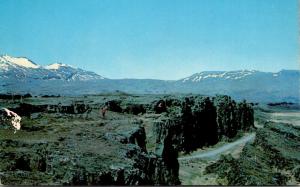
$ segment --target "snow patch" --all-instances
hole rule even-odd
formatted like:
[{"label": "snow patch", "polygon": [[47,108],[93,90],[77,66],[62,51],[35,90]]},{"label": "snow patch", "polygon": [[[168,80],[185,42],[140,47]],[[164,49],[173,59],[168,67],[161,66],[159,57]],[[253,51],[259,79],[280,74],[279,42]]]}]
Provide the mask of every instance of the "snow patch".
[{"label": "snow patch", "polygon": [[59,69],[61,67],[71,67],[69,65],[60,63],[56,63],[46,66],[45,67],[46,69],[55,70]]},{"label": "snow patch", "polygon": [[7,62],[12,63],[16,65],[28,68],[33,68],[35,69],[41,67],[37,65],[30,61],[29,59],[21,57],[13,57],[6,55],[0,57],[0,62]]},{"label": "snow patch", "polygon": [[197,76],[191,81],[195,82],[196,80],[196,82],[200,81],[203,77],[201,76]]},{"label": "snow patch", "polygon": [[0,66],[0,71],[8,71],[9,69],[9,65],[6,63],[1,63]]},{"label": "snow patch", "polygon": [[189,77],[185,78],[184,78],[182,82],[185,82],[189,80],[191,78]]},{"label": "snow patch", "polygon": [[240,71],[235,71],[217,72],[201,72],[194,75],[190,77],[187,77],[182,80],[182,82],[190,81],[194,82],[198,82],[206,79],[210,79],[215,78],[224,79],[228,80],[229,79],[235,80],[244,78],[251,75],[257,71],[253,70],[242,70]]}]

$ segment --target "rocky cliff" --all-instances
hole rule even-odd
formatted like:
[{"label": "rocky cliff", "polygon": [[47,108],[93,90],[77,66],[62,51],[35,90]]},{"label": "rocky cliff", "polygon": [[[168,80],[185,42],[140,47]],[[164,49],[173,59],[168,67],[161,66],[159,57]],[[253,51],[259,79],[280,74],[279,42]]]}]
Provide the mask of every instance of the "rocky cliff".
[{"label": "rocky cliff", "polygon": [[[0,176],[2,184],[17,185],[21,184],[26,185],[56,184],[75,185],[176,185],[181,183],[178,177],[179,166],[177,158],[180,151],[190,152],[198,148],[215,144],[224,136],[233,137],[238,130],[250,130],[253,125],[251,106],[245,102],[237,104],[227,96],[219,96],[215,98],[194,95],[181,97],[173,96],[134,96],[98,96],[84,97],[77,99],[71,98],[47,97],[25,100],[20,103],[13,103],[1,101],[22,116],[22,129],[15,135],[7,129],[0,129],[0,146],[1,150],[0,157]],[[99,115],[99,111],[103,106],[107,106],[108,110],[105,117]],[[147,149],[151,143],[155,149]],[[234,121],[236,125],[231,125]]]},{"label": "rocky cliff", "polygon": [[161,113],[164,117],[157,123],[155,127],[164,128],[157,130],[156,134],[159,138],[162,132],[171,132],[172,142],[175,144],[178,151],[182,151],[189,152],[201,147],[215,144],[224,137],[231,138],[235,137],[238,131],[248,131],[254,127],[253,112],[252,106],[244,101],[238,104],[228,96],[218,96],[212,99],[202,96],[193,96],[180,99],[172,99],[168,98],[164,100],[160,100],[156,103],[164,103],[158,108],[158,104],[154,104],[154,111],[157,113]]}]

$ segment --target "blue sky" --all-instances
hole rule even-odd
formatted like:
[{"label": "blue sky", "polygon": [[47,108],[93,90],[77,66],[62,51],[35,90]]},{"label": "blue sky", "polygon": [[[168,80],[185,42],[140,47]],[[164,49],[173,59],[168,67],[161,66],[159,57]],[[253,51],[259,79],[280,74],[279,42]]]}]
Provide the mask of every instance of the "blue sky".
[{"label": "blue sky", "polygon": [[299,50],[298,35],[298,0],[293,0],[0,0],[0,54],[8,54],[14,56],[26,56],[38,64],[45,65],[56,62],[61,62],[92,71],[109,78],[134,78],[177,79],[185,77],[197,72],[209,70],[228,70],[251,69],[266,71],[278,71],[282,69],[299,69],[298,54]]}]

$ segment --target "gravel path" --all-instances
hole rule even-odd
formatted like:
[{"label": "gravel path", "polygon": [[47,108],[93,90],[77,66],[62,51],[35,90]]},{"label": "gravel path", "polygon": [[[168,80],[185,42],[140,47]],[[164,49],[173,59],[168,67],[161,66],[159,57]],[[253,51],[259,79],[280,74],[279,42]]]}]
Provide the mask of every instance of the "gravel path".
[{"label": "gravel path", "polygon": [[256,133],[252,133],[250,134],[245,136],[235,141],[236,142],[229,143],[220,147],[216,148],[216,149],[194,155],[188,156],[184,156],[177,159],[179,160],[189,160],[193,159],[202,158],[213,157],[218,155],[235,147],[245,143],[249,141],[254,140],[255,134]]}]

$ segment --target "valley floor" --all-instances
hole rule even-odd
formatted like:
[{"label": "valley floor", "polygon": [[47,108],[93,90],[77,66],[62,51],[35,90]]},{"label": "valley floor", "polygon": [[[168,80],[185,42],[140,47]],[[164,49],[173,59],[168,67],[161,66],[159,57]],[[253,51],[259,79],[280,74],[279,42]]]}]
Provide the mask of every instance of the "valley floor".
[{"label": "valley floor", "polygon": [[271,121],[282,123],[288,123],[292,124],[296,126],[300,126],[300,111],[286,111],[284,112],[274,112],[270,114],[271,116]]}]

